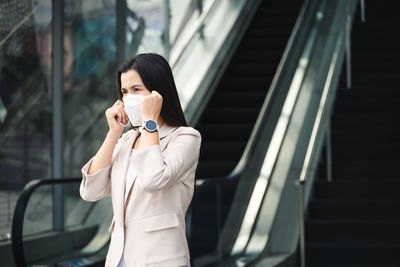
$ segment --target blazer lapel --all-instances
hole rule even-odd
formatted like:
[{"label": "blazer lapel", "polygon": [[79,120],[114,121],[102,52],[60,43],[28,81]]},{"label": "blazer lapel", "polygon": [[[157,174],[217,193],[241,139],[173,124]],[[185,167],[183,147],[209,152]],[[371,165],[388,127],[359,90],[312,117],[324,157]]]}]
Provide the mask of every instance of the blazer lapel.
[{"label": "blazer lapel", "polygon": [[160,128],[159,131],[159,136],[160,140],[162,139],[171,133],[175,130],[177,129],[177,127],[173,127],[168,125],[164,123]]},{"label": "blazer lapel", "polygon": [[127,200],[129,197],[131,188],[135,181],[137,176],[137,174],[136,169],[134,172],[129,174],[129,175],[133,175],[134,176],[132,180],[127,184],[126,183],[125,190],[127,190],[127,193],[124,195],[126,195],[125,200],[125,205],[127,201]]},{"label": "blazer lapel", "polygon": [[118,159],[119,164],[118,169],[120,170],[120,174],[118,178],[118,182],[117,186],[119,189],[120,194],[117,195],[116,200],[117,200],[116,207],[117,207],[120,218],[122,222],[124,218],[124,193],[125,189],[126,177],[128,166],[133,144],[136,139],[138,135],[138,131],[135,130],[131,135],[127,142],[123,144],[120,150],[119,155],[119,161]]},{"label": "blazer lapel", "polygon": [[[172,127],[166,124],[164,124],[160,127],[159,134],[160,142],[160,146],[163,147],[162,144],[162,139],[169,134],[174,131],[177,127]],[[130,192],[132,187],[135,182],[137,176],[137,172],[135,171],[134,175],[135,175],[131,183],[127,184],[125,190],[129,191],[128,192],[125,200],[125,196],[123,197],[124,209],[126,208],[126,205],[130,198]],[[130,147],[132,147],[133,143],[136,139],[138,135],[138,131],[136,131],[136,132],[131,143]],[[131,151],[129,149],[128,158],[123,158],[124,162],[129,162],[129,159]],[[123,187],[124,186],[125,186],[126,177],[126,173],[125,172]],[[128,167],[129,166],[125,166],[126,171]],[[124,191],[124,187],[123,188]]]}]

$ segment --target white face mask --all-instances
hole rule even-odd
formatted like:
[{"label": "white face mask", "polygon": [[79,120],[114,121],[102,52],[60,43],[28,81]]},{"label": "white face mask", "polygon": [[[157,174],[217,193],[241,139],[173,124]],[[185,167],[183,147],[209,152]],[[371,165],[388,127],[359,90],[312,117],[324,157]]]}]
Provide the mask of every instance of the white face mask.
[{"label": "white face mask", "polygon": [[125,96],[123,101],[124,103],[125,108],[125,112],[127,113],[129,120],[132,126],[141,126],[142,124],[141,111],[141,101],[144,96],[145,98],[145,95],[133,94],[129,94]]}]

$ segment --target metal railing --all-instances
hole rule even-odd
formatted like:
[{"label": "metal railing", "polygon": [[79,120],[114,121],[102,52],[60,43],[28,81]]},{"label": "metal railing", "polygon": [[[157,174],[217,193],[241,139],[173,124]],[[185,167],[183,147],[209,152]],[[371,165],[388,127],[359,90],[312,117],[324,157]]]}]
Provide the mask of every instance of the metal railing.
[{"label": "metal railing", "polygon": [[[345,24],[340,33],[336,42],[335,48],[332,59],[324,86],[319,106],[317,115],[314,122],[309,142],[307,148],[305,157],[299,178],[297,182],[298,187],[299,205],[300,250],[300,259],[301,267],[306,267],[305,225],[305,184],[309,175],[311,166],[312,156],[314,153],[318,135],[323,135],[325,130],[327,153],[327,178],[328,182],[332,182],[332,156],[331,133],[331,108],[329,98],[332,87],[332,80],[334,72],[342,67],[337,64],[341,49],[344,44],[346,56],[346,66],[347,70],[346,74],[347,80],[346,84],[349,89],[351,86],[351,45],[351,25],[353,16],[347,9]],[[365,22],[365,5],[364,0],[360,0],[361,16],[362,22]],[[327,124],[325,129],[321,129],[323,120],[324,118]]]},{"label": "metal railing", "polygon": [[305,246],[304,207],[304,185],[307,177],[309,173],[311,164],[310,164],[312,155],[314,151],[316,141],[320,128],[322,119],[325,112],[328,119],[330,116],[330,109],[328,100],[329,92],[331,88],[331,82],[333,74],[336,68],[336,64],[338,56],[338,51],[340,48],[342,41],[342,37],[340,37],[337,42],[334,57],[331,63],[325,85],[323,91],[318,111],[313,127],[309,143],[307,149],[305,158],[301,172],[298,182],[299,190],[299,207],[300,229],[300,244],[301,266],[305,267]]},{"label": "metal railing", "polygon": [[[28,183],[24,188],[23,192],[19,196],[14,212],[12,224],[12,233],[11,238],[13,255],[16,266],[20,267],[24,267],[29,266],[25,256],[24,245],[23,233],[24,227],[24,220],[27,207],[33,193],[40,187],[48,185],[53,186],[59,186],[67,184],[77,184],[81,182],[81,178],[65,178],[61,179],[55,179],[33,180]],[[83,223],[85,222],[88,216],[87,212],[83,217]],[[54,230],[63,230],[61,229],[55,228]],[[53,228],[58,226],[53,224]]]}]

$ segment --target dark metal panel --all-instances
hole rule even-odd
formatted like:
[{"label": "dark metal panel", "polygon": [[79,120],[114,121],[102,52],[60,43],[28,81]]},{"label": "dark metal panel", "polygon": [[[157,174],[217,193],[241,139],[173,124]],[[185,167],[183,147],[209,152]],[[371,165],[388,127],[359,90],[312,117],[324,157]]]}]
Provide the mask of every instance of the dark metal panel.
[{"label": "dark metal panel", "polygon": [[[54,179],[59,179],[63,177],[63,111],[63,75],[64,35],[64,0],[53,0],[52,3],[52,78],[53,116],[53,175]],[[53,225],[55,230],[61,230],[64,226],[64,215],[63,194],[61,186],[55,186],[54,188]]]},{"label": "dark metal panel", "polygon": [[117,27],[116,32],[117,54],[117,64],[118,66],[122,64],[125,60],[125,56],[126,36],[126,23],[127,5],[126,0],[117,0],[116,3],[116,23]]}]

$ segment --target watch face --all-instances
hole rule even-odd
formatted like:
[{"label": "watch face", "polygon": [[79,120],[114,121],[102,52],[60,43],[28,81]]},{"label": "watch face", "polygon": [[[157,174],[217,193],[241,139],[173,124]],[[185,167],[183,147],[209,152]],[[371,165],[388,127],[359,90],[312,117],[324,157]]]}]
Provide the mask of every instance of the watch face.
[{"label": "watch face", "polygon": [[157,124],[156,122],[152,120],[147,120],[149,121],[146,121],[145,127],[150,131],[155,131],[157,128]]}]

